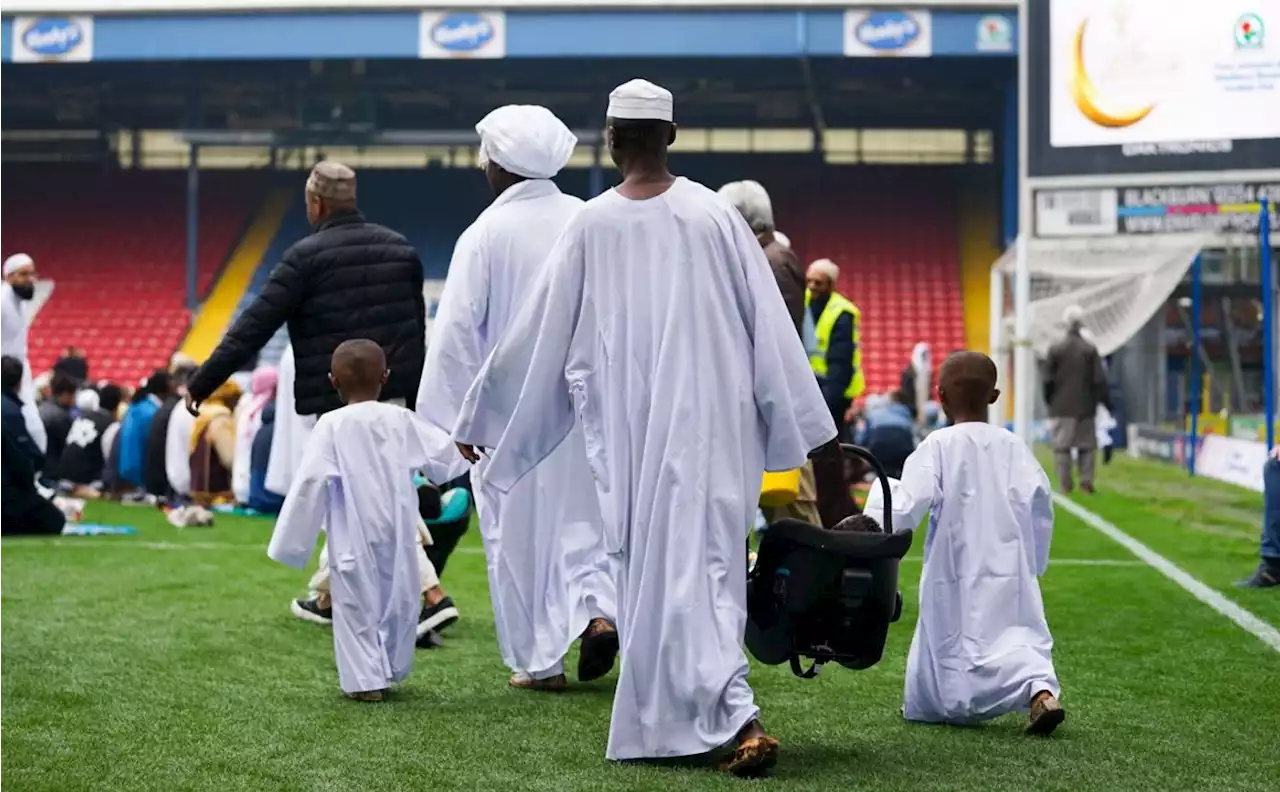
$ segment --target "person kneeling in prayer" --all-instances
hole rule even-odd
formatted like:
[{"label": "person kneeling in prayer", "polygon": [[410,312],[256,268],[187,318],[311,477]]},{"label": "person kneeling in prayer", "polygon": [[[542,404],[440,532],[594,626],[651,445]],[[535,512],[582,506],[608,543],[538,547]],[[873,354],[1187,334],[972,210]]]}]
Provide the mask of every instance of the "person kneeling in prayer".
[{"label": "person kneeling in prayer", "polygon": [[320,417],[311,434],[269,544],[268,557],[298,569],[306,565],[322,526],[327,525],[334,639],[340,686],[347,696],[362,701],[380,701],[390,684],[406,679],[411,669],[421,601],[421,543],[425,529],[418,513],[418,500],[412,477],[414,470],[430,467],[449,446],[449,436],[436,432],[403,407],[377,401],[388,374],[386,356],[379,344],[364,339],[341,343],[332,356],[330,377],[345,406]]},{"label": "person kneeling in prayer", "polygon": [[[907,720],[962,724],[1029,709],[1027,733],[1048,735],[1066,718],[1059,703],[1060,687],[1051,659],[1053,641],[1046,622],[1038,578],[1046,571],[1053,525],[1050,481],[1028,446],[1010,431],[986,424],[987,408],[998,398],[996,366],[987,356],[972,351],[951,355],[941,368],[939,392],[943,408],[955,425],[931,433],[907,460],[900,481],[891,481],[893,525],[913,528],[930,515],[920,587],[920,614],[908,657],[903,712]],[[885,507],[880,487],[873,484],[865,512],[882,525]]]}]

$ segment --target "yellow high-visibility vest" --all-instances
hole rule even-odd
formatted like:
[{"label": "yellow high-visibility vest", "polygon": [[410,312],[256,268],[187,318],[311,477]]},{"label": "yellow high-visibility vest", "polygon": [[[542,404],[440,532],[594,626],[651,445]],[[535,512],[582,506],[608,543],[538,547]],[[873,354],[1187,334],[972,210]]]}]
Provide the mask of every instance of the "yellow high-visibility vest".
[{"label": "yellow high-visibility vest", "polygon": [[[839,316],[846,312],[852,315],[854,352],[853,361],[853,375],[843,397],[852,400],[861,395],[865,389],[865,379],[861,363],[862,359],[862,346],[860,338],[860,311],[851,301],[838,293],[832,292],[825,307],[815,324],[815,332],[818,350],[810,356],[811,368],[820,377],[825,377],[827,373],[827,353],[832,330]],[[809,309],[811,294],[806,289],[806,310]]]}]

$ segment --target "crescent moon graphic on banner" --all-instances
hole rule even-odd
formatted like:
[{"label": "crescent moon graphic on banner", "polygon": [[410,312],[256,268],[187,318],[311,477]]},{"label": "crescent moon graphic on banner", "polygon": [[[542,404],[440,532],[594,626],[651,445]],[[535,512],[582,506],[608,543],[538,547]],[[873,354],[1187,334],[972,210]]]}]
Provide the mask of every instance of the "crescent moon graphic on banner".
[{"label": "crescent moon graphic on banner", "polygon": [[1075,33],[1072,56],[1071,94],[1075,104],[1083,115],[1097,125],[1108,128],[1122,128],[1130,126],[1142,120],[1155,108],[1155,103],[1125,111],[1107,112],[1100,107],[1099,96],[1100,92],[1088,74],[1084,64],[1084,38],[1088,19],[1081,22]]}]

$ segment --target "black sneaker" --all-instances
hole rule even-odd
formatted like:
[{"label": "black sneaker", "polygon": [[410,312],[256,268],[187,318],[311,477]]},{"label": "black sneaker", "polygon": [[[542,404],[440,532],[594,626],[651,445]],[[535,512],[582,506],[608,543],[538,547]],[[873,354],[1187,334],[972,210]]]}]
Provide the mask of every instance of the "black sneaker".
[{"label": "black sneaker", "polygon": [[433,606],[427,606],[422,609],[417,627],[417,635],[421,637],[432,631],[440,632],[456,623],[459,618],[459,612],[452,599],[446,596]]},{"label": "black sneaker", "polygon": [[1258,567],[1252,576],[1237,583],[1236,587],[1247,588],[1268,588],[1280,586],[1280,569],[1264,560]]},{"label": "black sneaker", "polygon": [[427,630],[426,632],[419,635],[416,640],[415,644],[418,649],[431,649],[438,648],[443,646],[443,641],[438,632],[434,630]]},{"label": "black sneaker", "polygon": [[316,599],[306,600],[298,599],[291,602],[290,610],[299,619],[324,626],[330,626],[332,622],[332,608],[319,608]]}]

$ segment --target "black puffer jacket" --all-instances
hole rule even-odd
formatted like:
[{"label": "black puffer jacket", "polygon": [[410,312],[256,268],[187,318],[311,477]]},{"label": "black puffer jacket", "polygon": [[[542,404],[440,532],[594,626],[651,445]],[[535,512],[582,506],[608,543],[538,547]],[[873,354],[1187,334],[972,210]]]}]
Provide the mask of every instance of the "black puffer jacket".
[{"label": "black puffer jacket", "polygon": [[192,378],[187,388],[198,401],[206,398],[228,377],[250,361],[281,325],[287,323],[295,358],[296,374],[294,393],[299,415],[319,415],[336,409],[342,405],[328,378],[332,353],[344,341],[365,337],[379,343],[386,353],[391,375],[381,394],[384,400],[404,399],[409,407],[414,406],[425,354],[425,307],[422,266],[416,252],[403,236],[352,211],[326,219],[313,234],[289,247],[257,298],[230,328],[214,353]]}]

